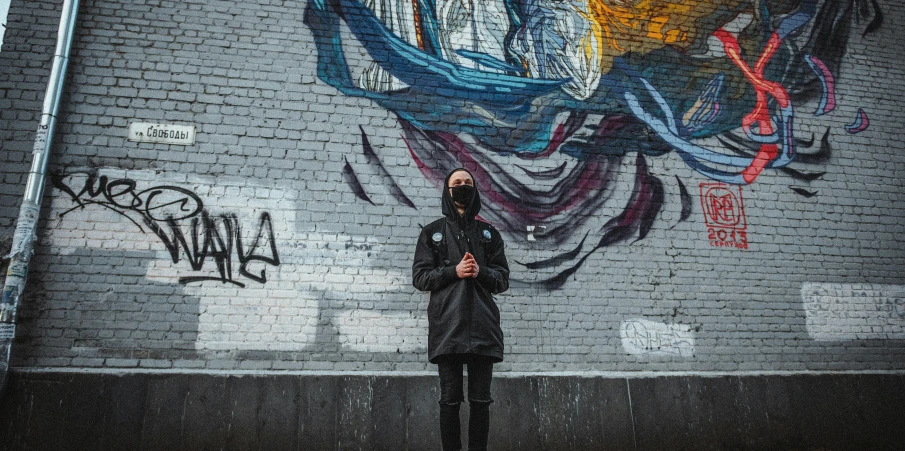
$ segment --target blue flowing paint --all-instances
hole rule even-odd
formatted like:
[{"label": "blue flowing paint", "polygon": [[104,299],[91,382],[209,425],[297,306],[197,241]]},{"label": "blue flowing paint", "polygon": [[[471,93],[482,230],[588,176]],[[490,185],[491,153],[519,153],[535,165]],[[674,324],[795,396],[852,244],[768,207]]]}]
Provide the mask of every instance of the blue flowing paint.
[{"label": "blue flowing paint", "polygon": [[526,69],[508,64],[493,57],[485,53],[469,51],[462,49],[458,49],[455,53],[471,60],[485,67],[492,69],[518,73],[523,76],[527,73]]},{"label": "blue flowing paint", "polygon": [[426,93],[448,97],[465,98],[492,103],[509,104],[521,102],[542,96],[559,89],[569,79],[550,80],[529,78],[467,68],[425,53],[396,36],[368,7],[356,0],[339,0],[339,5],[351,31],[375,61],[380,61],[383,68],[406,84],[421,86]]},{"label": "blue flowing paint", "polygon": [[[515,153],[540,153],[547,150],[554,122],[559,111],[574,106],[574,102],[564,96],[558,88],[569,80],[540,80],[462,67],[434,56],[439,53],[434,19],[425,16],[434,7],[428,2],[418,2],[426,8],[421,13],[422,42],[427,48],[423,51],[403,41],[392,33],[373,13],[360,2],[352,0],[327,0],[308,4],[304,20],[314,36],[318,54],[318,78],[347,95],[370,99],[421,129],[474,135],[485,139],[488,146],[504,148]],[[352,78],[341,42],[340,16],[344,20],[375,61],[379,61],[386,71],[411,86],[397,91],[378,92],[361,89]],[[500,129],[518,127],[517,132],[499,133]],[[545,96],[544,102],[535,102],[539,96]]]},{"label": "blue flowing paint", "polygon": [[[747,184],[742,177],[742,172],[730,172],[707,166],[704,162],[747,169],[753,163],[754,158],[741,157],[719,153],[691,143],[680,136],[673,113],[663,96],[644,78],[639,78],[639,82],[643,84],[662,113],[662,120],[645,110],[635,95],[627,90],[624,94],[625,99],[633,114],[648,125],[656,133],[676,150],[687,164],[697,171],[714,179],[728,183],[739,184]],[[765,143],[778,143],[782,135],[788,136],[782,153],[774,160],[768,163],[765,167],[774,168],[787,166],[794,157],[794,141],[792,137],[792,113],[791,106],[781,109],[782,117],[775,120],[782,125],[783,134],[778,133],[768,136],[755,135],[748,130],[745,131],[753,141]]]},{"label": "blue flowing paint", "polygon": [[822,86],[822,96],[816,112],[814,116],[819,116],[830,112],[835,109],[835,80],[833,75],[822,61],[815,56],[805,55],[805,60],[817,76]]},{"label": "blue flowing paint", "polygon": [[705,129],[715,121],[721,111],[721,107],[719,101],[726,76],[722,73],[718,73],[711,78],[698,98],[700,105],[695,111],[691,112],[689,120],[679,132],[683,138],[691,136],[700,131]]}]

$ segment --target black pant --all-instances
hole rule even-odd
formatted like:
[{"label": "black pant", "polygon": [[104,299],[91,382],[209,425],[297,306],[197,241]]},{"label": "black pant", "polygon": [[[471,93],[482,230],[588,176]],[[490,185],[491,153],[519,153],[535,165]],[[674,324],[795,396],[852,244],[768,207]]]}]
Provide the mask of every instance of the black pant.
[{"label": "black pant", "polygon": [[486,451],[489,431],[489,406],[493,401],[490,394],[493,360],[483,356],[469,355],[442,356],[438,364],[438,371],[440,379],[440,428],[443,451],[461,450],[459,407],[464,400],[463,385],[463,366],[467,366],[468,372],[469,428],[469,451]]}]

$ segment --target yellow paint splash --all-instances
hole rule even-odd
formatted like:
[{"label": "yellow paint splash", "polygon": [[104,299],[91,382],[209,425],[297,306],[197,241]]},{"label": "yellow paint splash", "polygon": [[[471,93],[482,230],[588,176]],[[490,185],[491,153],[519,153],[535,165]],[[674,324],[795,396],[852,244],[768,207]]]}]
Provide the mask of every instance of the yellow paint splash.
[{"label": "yellow paint splash", "polygon": [[628,52],[644,54],[668,45],[685,48],[692,44],[700,31],[703,20],[718,11],[735,10],[743,0],[709,1],[694,0],[676,1],[652,0],[588,0],[588,14],[582,13],[591,23],[602,71],[606,72],[611,68],[613,58]]}]

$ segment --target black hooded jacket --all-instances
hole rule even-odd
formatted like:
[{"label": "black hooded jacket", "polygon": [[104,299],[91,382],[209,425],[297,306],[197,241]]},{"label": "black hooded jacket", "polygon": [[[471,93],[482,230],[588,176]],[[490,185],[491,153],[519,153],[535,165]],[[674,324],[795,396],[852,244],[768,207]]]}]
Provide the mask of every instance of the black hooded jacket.
[{"label": "black hooded jacket", "polygon": [[[509,271],[501,235],[490,224],[476,219],[482,205],[477,189],[463,216],[459,215],[448,189],[443,188],[442,211],[445,217],[431,223],[423,228],[418,239],[413,266],[413,284],[418,290],[431,292],[428,310],[429,327],[428,354],[430,362],[436,363],[438,357],[450,354],[476,354],[490,357],[498,362],[503,360],[503,335],[500,326],[500,313],[492,295],[507,291],[509,284]],[[480,269],[476,278],[459,279],[456,269],[466,252],[471,252]],[[443,186],[447,187],[451,174],[463,169],[456,169],[448,175]]]}]

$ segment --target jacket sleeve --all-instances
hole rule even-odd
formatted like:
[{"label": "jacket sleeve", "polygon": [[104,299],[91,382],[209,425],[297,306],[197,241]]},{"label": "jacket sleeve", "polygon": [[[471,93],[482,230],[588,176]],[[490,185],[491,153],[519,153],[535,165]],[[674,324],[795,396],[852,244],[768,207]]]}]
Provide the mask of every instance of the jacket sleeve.
[{"label": "jacket sleeve", "polygon": [[421,291],[436,291],[458,280],[455,266],[444,265],[442,261],[438,266],[435,262],[435,252],[432,246],[429,242],[430,238],[430,234],[425,226],[422,230],[417,243],[412,270],[412,282],[414,287]]},{"label": "jacket sleeve", "polygon": [[491,241],[487,247],[485,252],[487,261],[484,265],[479,265],[479,269],[477,280],[481,285],[492,294],[498,294],[507,291],[509,287],[509,269],[504,250],[504,243],[501,236],[498,231],[493,230]]}]

